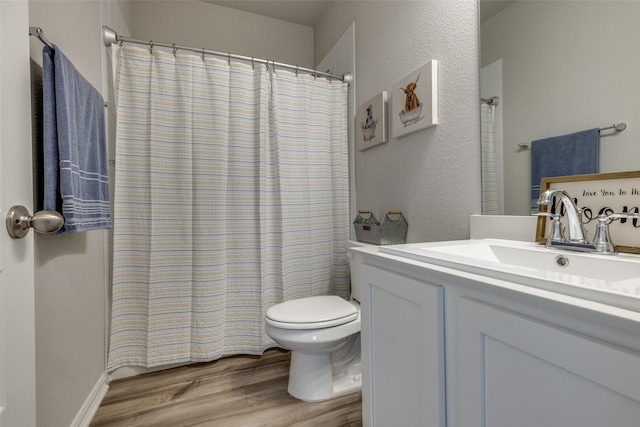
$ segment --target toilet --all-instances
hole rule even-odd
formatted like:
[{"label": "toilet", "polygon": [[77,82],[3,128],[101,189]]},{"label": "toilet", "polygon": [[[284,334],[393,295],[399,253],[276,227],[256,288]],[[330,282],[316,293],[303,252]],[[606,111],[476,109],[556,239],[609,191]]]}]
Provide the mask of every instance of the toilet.
[{"label": "toilet", "polygon": [[[289,374],[288,393],[297,399],[310,402],[327,400],[342,395],[360,390],[362,385],[360,354],[361,354],[360,335],[361,326],[357,262],[359,255],[348,251],[351,267],[351,297],[349,301],[337,296],[313,296],[286,301],[275,305],[268,309],[265,318],[265,332],[280,346],[291,351],[291,361]],[[357,242],[349,241],[350,247],[367,245]]]}]

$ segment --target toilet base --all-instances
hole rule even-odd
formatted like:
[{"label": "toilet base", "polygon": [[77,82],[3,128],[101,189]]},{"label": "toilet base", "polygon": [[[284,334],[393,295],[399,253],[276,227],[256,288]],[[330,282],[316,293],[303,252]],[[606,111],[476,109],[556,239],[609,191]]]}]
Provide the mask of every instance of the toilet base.
[{"label": "toilet base", "polygon": [[348,338],[346,345],[334,353],[305,353],[297,351],[291,351],[291,360],[288,389],[289,394],[302,401],[314,402],[328,400],[338,396],[361,390],[362,384],[360,357],[360,333]]}]

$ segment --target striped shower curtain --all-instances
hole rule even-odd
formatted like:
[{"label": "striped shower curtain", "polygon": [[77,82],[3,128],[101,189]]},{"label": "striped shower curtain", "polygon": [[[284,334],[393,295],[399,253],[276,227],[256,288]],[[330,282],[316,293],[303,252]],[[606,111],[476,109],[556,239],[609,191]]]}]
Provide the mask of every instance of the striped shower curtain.
[{"label": "striped shower curtain", "polygon": [[120,50],[118,74],[118,119],[117,123],[112,320],[108,370],[131,365],[144,367],[211,360],[230,354],[260,354],[275,343],[264,333],[263,319],[267,308],[284,300],[315,295],[334,294],[346,297],[349,293],[349,272],[345,245],[349,234],[346,84],[264,67],[193,55],[174,54],[124,45]]},{"label": "striped shower curtain", "polygon": [[481,135],[482,183],[482,215],[499,215],[497,177],[497,165],[494,138],[494,116],[495,106],[483,102],[481,105]]}]

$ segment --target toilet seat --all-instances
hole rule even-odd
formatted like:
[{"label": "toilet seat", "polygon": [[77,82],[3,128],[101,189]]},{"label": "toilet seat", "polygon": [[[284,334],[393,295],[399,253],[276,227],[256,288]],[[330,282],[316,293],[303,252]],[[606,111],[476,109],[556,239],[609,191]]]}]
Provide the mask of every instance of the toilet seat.
[{"label": "toilet seat", "polygon": [[340,297],[336,296],[315,296],[286,301],[273,306],[266,312],[265,322],[272,326],[284,329],[313,329],[328,328],[345,324],[357,319],[358,315],[358,309],[352,304]]}]

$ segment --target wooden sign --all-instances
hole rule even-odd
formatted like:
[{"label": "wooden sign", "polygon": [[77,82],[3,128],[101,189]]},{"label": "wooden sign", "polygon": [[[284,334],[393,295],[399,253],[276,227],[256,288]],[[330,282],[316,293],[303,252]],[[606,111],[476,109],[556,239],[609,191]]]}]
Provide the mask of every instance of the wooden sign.
[{"label": "wooden sign", "polygon": [[[588,241],[594,238],[599,214],[626,213],[638,213],[640,209],[640,171],[594,174],[544,178],[541,184],[541,193],[549,189],[563,189],[572,197],[577,207],[583,209],[583,219]],[[618,219],[610,223],[609,227],[611,239],[615,246],[617,252],[640,253],[640,219]],[[540,217],[537,224],[536,241],[545,243],[548,218]],[[564,209],[560,206],[560,202],[556,198],[552,211],[564,214]],[[541,211],[547,211],[547,206],[541,206]],[[562,222],[567,230],[566,223],[563,218]]]}]

